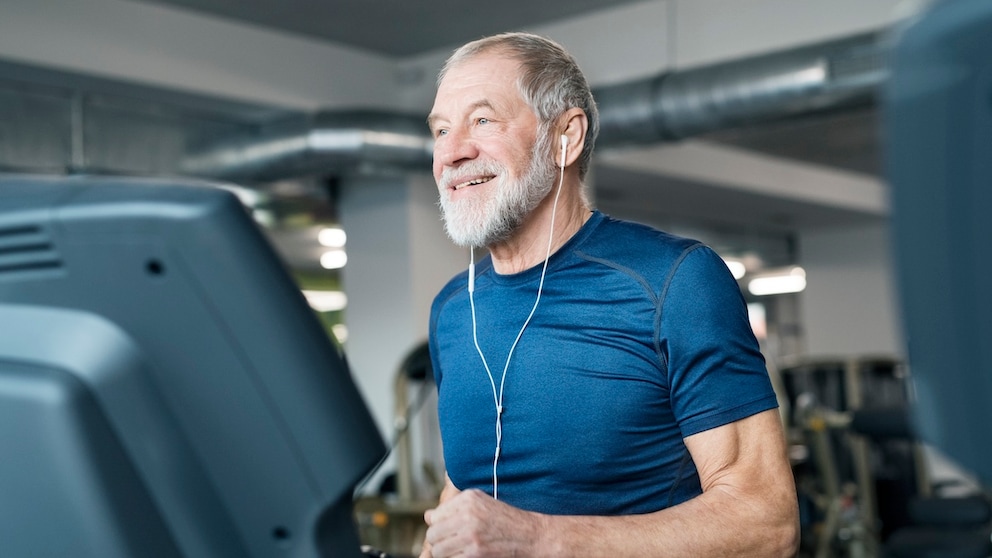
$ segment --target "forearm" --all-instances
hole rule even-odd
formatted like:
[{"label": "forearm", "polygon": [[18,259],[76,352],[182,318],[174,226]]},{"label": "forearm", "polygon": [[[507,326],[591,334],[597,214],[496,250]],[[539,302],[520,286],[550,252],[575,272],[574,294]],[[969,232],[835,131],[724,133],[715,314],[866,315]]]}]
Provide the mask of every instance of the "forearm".
[{"label": "forearm", "polygon": [[555,516],[526,511],[498,501],[478,490],[452,491],[453,495],[437,508],[426,513],[427,536],[434,558],[523,556],[535,558],[620,558],[704,556],[794,556],[798,543],[798,508],[794,481],[787,458],[777,411],[772,410],[685,438],[685,443],[696,465],[703,493],[685,502],[650,514],[619,516]]},{"label": "forearm", "polygon": [[798,508],[794,480],[785,452],[785,445],[778,413],[770,410],[729,425],[686,438],[686,444],[696,464],[703,490],[701,495],[673,507],[649,514],[619,517],[542,517],[543,528],[538,534],[535,547],[536,555],[571,557],[710,556],[793,556],[798,546]]},{"label": "forearm", "polygon": [[798,542],[798,522],[794,491],[790,486],[773,497],[739,494],[718,486],[683,504],[661,511],[642,515],[611,517],[565,516],[539,516],[533,524],[534,543],[527,554],[536,557],[598,558],[608,556],[617,558],[650,556],[654,557],[715,556],[793,556]]}]

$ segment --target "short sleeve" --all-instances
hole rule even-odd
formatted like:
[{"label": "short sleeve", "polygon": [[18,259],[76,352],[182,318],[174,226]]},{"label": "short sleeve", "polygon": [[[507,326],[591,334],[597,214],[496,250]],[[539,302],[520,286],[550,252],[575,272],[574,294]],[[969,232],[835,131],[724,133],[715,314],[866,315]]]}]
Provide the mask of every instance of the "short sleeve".
[{"label": "short sleeve", "polygon": [[673,411],[684,437],[727,424],[777,406],[777,400],[765,367],[765,362],[749,323],[746,304],[738,286],[722,259],[707,246],[698,245],[689,249],[674,270],[663,293],[659,334],[662,349],[667,362],[667,377],[670,389]]}]

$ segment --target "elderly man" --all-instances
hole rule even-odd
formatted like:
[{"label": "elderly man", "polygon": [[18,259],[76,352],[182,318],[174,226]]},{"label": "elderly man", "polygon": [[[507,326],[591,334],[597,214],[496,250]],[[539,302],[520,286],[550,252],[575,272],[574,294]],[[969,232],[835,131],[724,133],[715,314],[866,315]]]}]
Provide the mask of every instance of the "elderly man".
[{"label": "elderly man", "polygon": [[[431,312],[430,347],[439,393],[439,413],[448,479],[438,507],[429,511],[423,557],[474,556],[651,557],[670,556],[787,556],[795,553],[798,542],[796,495],[775,398],[737,286],[721,259],[705,245],[639,225],[616,220],[592,209],[583,190],[598,126],[596,108],[587,81],[570,55],[554,42],[534,35],[515,33],[481,39],[457,50],[443,67],[428,124],[436,140],[433,166],[447,233],[456,244],[472,247],[472,263],[437,295]],[[490,253],[475,264],[476,248]]]}]

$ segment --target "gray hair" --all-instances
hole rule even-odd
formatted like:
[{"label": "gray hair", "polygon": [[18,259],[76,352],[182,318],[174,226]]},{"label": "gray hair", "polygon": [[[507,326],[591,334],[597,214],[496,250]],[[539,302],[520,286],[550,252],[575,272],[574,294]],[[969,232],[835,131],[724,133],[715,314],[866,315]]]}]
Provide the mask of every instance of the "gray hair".
[{"label": "gray hair", "polygon": [[534,34],[515,32],[486,37],[469,43],[456,50],[447,60],[438,75],[438,85],[451,68],[475,56],[492,51],[503,53],[520,62],[522,72],[516,84],[524,99],[541,121],[542,133],[546,135],[554,121],[570,108],[577,107],[584,111],[589,123],[579,163],[579,178],[584,178],[590,166],[596,138],[599,131],[598,111],[587,80],[574,59],[561,45],[549,39]]}]

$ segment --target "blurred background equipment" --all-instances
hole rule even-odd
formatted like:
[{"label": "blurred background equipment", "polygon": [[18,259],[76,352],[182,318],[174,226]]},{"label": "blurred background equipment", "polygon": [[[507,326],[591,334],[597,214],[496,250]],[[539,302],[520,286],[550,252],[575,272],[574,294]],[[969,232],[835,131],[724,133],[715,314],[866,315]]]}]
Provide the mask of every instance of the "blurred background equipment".
[{"label": "blurred background equipment", "polygon": [[436,506],[444,481],[443,464],[436,462],[441,450],[436,411],[436,389],[427,341],[417,345],[405,356],[396,373],[394,387],[394,431],[391,448],[395,456],[396,471],[382,478],[376,491],[366,494],[359,494],[355,504],[355,511],[363,542],[385,551],[395,558],[419,556],[426,532],[423,516],[425,511]]},{"label": "blurred background equipment", "polygon": [[819,558],[834,556],[877,556],[881,539],[880,524],[890,524],[889,518],[882,519],[877,503],[881,484],[885,482],[884,463],[902,463],[911,458],[903,453],[896,455],[873,455],[865,440],[851,434],[849,427],[851,414],[861,409],[898,404],[905,405],[909,398],[903,364],[891,357],[872,356],[853,358],[804,358],[787,361],[779,370],[785,400],[787,432],[796,450],[793,463],[801,505],[804,551]]},{"label": "blurred background equipment", "polygon": [[943,480],[936,477],[926,451],[909,420],[913,399],[905,364],[890,357],[875,356],[845,359],[799,359],[781,369],[782,382],[788,402],[787,425],[794,450],[793,463],[801,505],[802,555],[820,558],[839,557],[908,557],[943,556],[983,558],[992,553],[992,507],[983,487],[963,479]]}]

